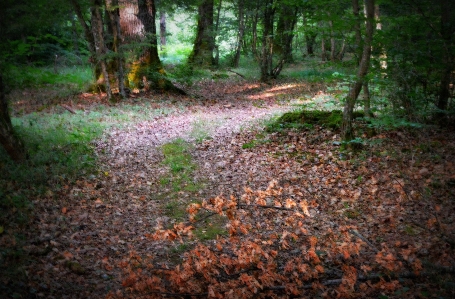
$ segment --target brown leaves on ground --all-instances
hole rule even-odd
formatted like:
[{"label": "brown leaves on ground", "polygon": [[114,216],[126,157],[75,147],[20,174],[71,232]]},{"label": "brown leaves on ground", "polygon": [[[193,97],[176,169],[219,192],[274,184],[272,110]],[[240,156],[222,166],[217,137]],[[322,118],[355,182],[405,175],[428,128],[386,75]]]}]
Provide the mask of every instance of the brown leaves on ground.
[{"label": "brown leaves on ground", "polygon": [[[277,92],[293,90],[303,94],[308,86],[296,87],[286,82],[275,86],[228,84],[224,86],[207,81],[198,86],[208,91],[203,100],[187,99],[187,110],[180,115],[142,123],[123,130],[113,130],[98,147],[100,174],[95,178],[81,179],[57,192],[34,199],[35,220],[26,233],[29,241],[24,250],[36,256],[26,269],[36,296],[46,298],[99,298],[107,295],[111,298],[160,298],[166,296],[224,298],[272,298],[307,297],[342,298],[377,297],[381,294],[393,298],[423,296],[427,294],[450,297],[454,295],[453,283],[455,226],[454,222],[455,136],[449,132],[432,130],[381,132],[359,153],[342,152],[333,141],[339,138],[338,133],[316,126],[310,130],[265,134],[259,128],[240,126],[280,109],[284,111],[292,107],[276,105]],[[171,199],[172,190],[165,190],[159,183],[160,175],[165,172],[158,146],[177,137],[187,138],[192,122],[202,115],[207,119],[225,119],[223,124],[215,125],[211,134],[214,138],[195,144],[191,154],[199,166],[193,179],[204,181],[199,191],[179,191],[177,202],[187,207],[188,217],[181,223],[166,216],[166,206]],[[203,243],[191,238],[193,230],[210,221],[212,213],[225,217],[227,235]],[[3,232],[0,242],[7,244],[15,238]],[[181,246],[188,249],[173,254]],[[244,148],[247,143],[255,147]]]}]

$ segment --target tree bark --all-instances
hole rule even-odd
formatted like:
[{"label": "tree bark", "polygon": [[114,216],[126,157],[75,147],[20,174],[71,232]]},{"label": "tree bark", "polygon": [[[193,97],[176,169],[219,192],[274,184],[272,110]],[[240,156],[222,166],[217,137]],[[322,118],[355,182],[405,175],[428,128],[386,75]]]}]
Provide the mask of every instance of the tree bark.
[{"label": "tree bark", "polygon": [[[294,37],[294,28],[297,22],[297,8],[286,4],[281,4],[279,8],[279,18],[275,35],[277,36],[275,44],[281,53],[282,59],[289,63],[293,62],[292,49],[292,44]],[[275,53],[278,51],[274,51]]]},{"label": "tree bark", "polygon": [[2,75],[0,73],[0,142],[6,151],[13,161],[19,162],[24,160],[28,157],[23,143],[19,137],[15,133],[11,121],[9,114],[8,105],[5,95],[5,87],[4,87]]},{"label": "tree bark", "polygon": [[166,50],[167,40],[166,33],[167,35],[166,24],[166,14],[164,11],[160,11],[160,48],[162,52],[163,57],[166,57],[167,55]]},{"label": "tree bark", "polygon": [[220,17],[222,5],[222,0],[218,0],[217,13],[214,32],[213,37],[214,47],[215,55],[214,62],[213,64],[217,66],[219,65],[219,47],[217,43],[216,42],[216,37],[217,37],[219,33]]},{"label": "tree bark", "polygon": [[355,20],[354,26],[354,30],[356,46],[355,52],[354,52],[356,57],[357,65],[359,65],[361,59],[362,51],[363,47],[362,46],[363,39],[362,38],[361,29],[360,8],[359,4],[359,0],[352,0],[353,12]]},{"label": "tree bark", "polygon": [[204,0],[198,8],[198,15],[197,32],[192,51],[189,57],[188,62],[191,64],[201,66],[211,66],[215,63],[213,55],[215,45],[214,40],[214,0]]},{"label": "tree bark", "polygon": [[90,7],[91,15],[92,31],[95,43],[96,53],[96,61],[100,64],[108,100],[111,101],[112,99],[112,93],[109,80],[109,75],[107,69],[106,57],[105,56],[107,52],[104,37],[103,23],[100,9],[102,5],[101,0],[93,0],[91,8]]},{"label": "tree bark", "polygon": [[346,99],[343,114],[343,119],[341,129],[342,133],[341,133],[343,141],[349,141],[354,139],[354,133],[352,127],[353,108],[364,83],[365,78],[368,72],[370,62],[372,39],[373,41],[374,23],[374,0],[365,0],[366,20],[366,31],[361,60],[358,69],[356,81],[352,85]]},{"label": "tree bark", "polygon": [[274,15],[275,9],[273,5],[274,0],[268,0],[265,5],[264,9],[263,22],[262,48],[260,62],[260,68],[261,74],[260,81],[267,83],[272,77],[271,71],[273,64],[272,58],[273,52],[273,31]]},{"label": "tree bark", "polygon": [[110,19],[111,30],[113,39],[112,40],[112,49],[116,54],[116,58],[111,63],[114,69],[117,70],[116,74],[117,80],[117,84],[120,94],[123,99],[127,97],[125,89],[125,83],[124,60],[123,53],[121,45],[122,43],[122,39],[120,26],[120,22],[119,5],[118,0],[112,0],[110,4],[108,0],[106,0],[107,13]]},{"label": "tree bark", "polygon": [[158,50],[156,18],[156,8],[154,0],[138,0],[134,1],[126,0],[120,0],[120,24],[126,40],[130,42],[138,42],[147,43],[147,46],[143,48],[142,52],[137,60],[133,62],[128,77],[129,81],[137,88],[153,89],[162,92],[168,91],[186,95],[184,91],[176,87],[166,78],[166,74],[158,54]]},{"label": "tree bark", "polygon": [[244,1],[246,0],[238,0],[238,29],[236,45],[235,51],[232,63],[233,68],[234,67],[238,67],[239,65],[240,58],[242,47],[244,36],[245,27],[244,10]]},{"label": "tree bark", "polygon": [[88,44],[88,47],[90,54],[89,62],[92,64],[95,70],[94,74],[95,76],[95,81],[97,81],[101,75],[102,71],[100,65],[96,63],[96,49],[95,42],[91,26],[88,24],[82,11],[82,8],[77,0],[70,0],[72,6],[80,24],[83,29],[85,38]]}]

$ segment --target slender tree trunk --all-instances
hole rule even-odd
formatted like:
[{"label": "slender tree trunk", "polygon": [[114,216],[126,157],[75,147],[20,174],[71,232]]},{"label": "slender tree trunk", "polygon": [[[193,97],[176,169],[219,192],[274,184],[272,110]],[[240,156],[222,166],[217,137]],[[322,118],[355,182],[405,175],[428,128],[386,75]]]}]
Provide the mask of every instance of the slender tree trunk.
[{"label": "slender tree trunk", "polygon": [[116,56],[111,63],[114,68],[113,70],[116,74],[117,80],[117,84],[120,94],[123,99],[127,97],[125,89],[125,82],[124,61],[122,47],[122,39],[120,26],[120,22],[119,5],[118,0],[112,0],[110,4],[108,0],[106,2],[107,13],[109,17],[110,21],[112,36],[112,49],[116,54]]},{"label": "slender tree trunk", "polygon": [[94,74],[96,82],[100,77],[102,72],[100,65],[95,62],[97,62],[96,55],[97,57],[95,42],[93,32],[91,27],[86,20],[81,7],[77,0],[69,0],[72,6],[80,24],[83,29],[85,38],[88,44],[88,47],[90,54],[89,62],[92,64],[95,70]]},{"label": "slender tree trunk", "polygon": [[24,145],[19,137],[15,133],[11,121],[9,114],[8,105],[6,98],[2,75],[0,73],[0,143],[4,148],[13,161],[19,162],[24,160],[27,158],[27,154]]},{"label": "slender tree trunk", "polygon": [[372,115],[370,110],[371,108],[371,99],[370,94],[369,85],[368,81],[365,81],[363,85],[363,93],[364,109],[364,113],[365,117],[368,117]]},{"label": "slender tree trunk", "polygon": [[308,23],[307,18],[305,13],[303,16],[303,26],[305,29],[304,34],[305,38],[306,50],[308,56],[314,56],[314,48],[316,41],[317,33],[313,30],[311,25],[309,24]]},{"label": "slender tree trunk", "polygon": [[331,61],[335,61],[336,59],[336,42],[334,34],[333,25],[333,21],[331,20],[329,21],[330,35],[330,46],[331,44],[330,53],[330,59]]},{"label": "slender tree trunk", "polygon": [[321,43],[321,60],[323,61],[327,61],[326,45],[325,41],[324,34],[322,34]]},{"label": "slender tree trunk", "polygon": [[242,47],[244,36],[245,27],[244,10],[244,1],[246,0],[238,0],[238,32],[237,36],[236,47],[232,64],[233,67],[238,67],[239,65],[240,58]]},{"label": "slender tree trunk", "polygon": [[109,76],[107,68],[106,57],[106,49],[104,37],[103,26],[102,18],[100,9],[102,5],[101,0],[93,0],[91,8],[90,8],[92,16],[91,20],[92,24],[92,30],[95,42],[96,49],[97,61],[100,64],[108,100],[111,101],[112,99],[112,93],[109,80]]},{"label": "slender tree trunk", "polygon": [[167,56],[166,49],[167,39],[166,34],[167,36],[166,25],[166,14],[164,11],[160,11],[160,48],[162,52],[163,57],[165,57]]},{"label": "slender tree trunk", "polygon": [[251,50],[253,55],[257,61],[260,61],[260,56],[259,52],[257,48],[258,38],[258,33],[257,26],[258,28],[259,15],[260,1],[258,0],[256,3],[256,9],[254,10],[254,14],[252,19],[251,28],[252,35]]},{"label": "slender tree trunk", "polygon": [[363,48],[362,57],[358,69],[356,81],[351,87],[347,96],[343,112],[342,133],[342,138],[345,142],[354,139],[354,133],[352,127],[352,123],[353,109],[359,94],[364,84],[364,80],[368,72],[370,62],[372,39],[373,41],[374,23],[374,0],[365,0],[366,20],[366,31]]},{"label": "slender tree trunk", "polygon": [[353,12],[355,20],[354,26],[355,42],[356,42],[355,47],[356,45],[355,53],[357,64],[358,65],[359,65],[362,53],[363,46],[362,45],[363,41],[361,32],[361,28],[360,11],[359,0],[352,0]]},{"label": "slender tree trunk", "polygon": [[270,80],[272,75],[271,72],[273,64],[272,60],[273,50],[273,31],[274,15],[273,0],[268,0],[265,5],[264,9],[263,22],[263,28],[262,45],[260,65],[261,76],[260,79],[261,81],[266,83]]},{"label": "slender tree trunk", "polygon": [[215,24],[215,28],[213,36],[214,50],[215,52],[214,65],[219,65],[219,46],[216,42],[217,37],[219,33],[220,17],[222,5],[222,0],[219,0],[217,8],[217,16]]},{"label": "slender tree trunk", "polygon": [[282,57],[285,61],[290,63],[293,62],[292,49],[292,45],[294,37],[294,28],[297,22],[297,8],[286,4],[282,4],[279,8],[279,18],[276,31],[276,43],[277,47],[281,52]]},{"label": "slender tree trunk", "polygon": [[196,37],[194,43],[193,49],[189,57],[188,62],[191,64],[202,66],[210,66],[214,65],[214,59],[213,54],[215,45],[214,42],[214,0],[204,0],[198,8],[198,20]]}]

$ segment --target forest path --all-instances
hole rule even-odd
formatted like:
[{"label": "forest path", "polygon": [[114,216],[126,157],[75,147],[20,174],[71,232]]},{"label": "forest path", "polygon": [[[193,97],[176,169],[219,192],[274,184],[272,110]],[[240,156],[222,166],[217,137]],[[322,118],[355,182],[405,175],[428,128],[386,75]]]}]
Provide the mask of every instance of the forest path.
[{"label": "forest path", "polygon": [[[86,180],[80,180],[59,194],[58,205],[53,201],[41,201],[36,207],[36,211],[43,214],[39,228],[41,235],[38,240],[52,240],[52,250],[43,257],[42,264],[34,264],[29,271],[41,275],[37,289],[47,296],[52,293],[58,294],[58,298],[101,298],[110,290],[117,289],[121,286],[122,270],[118,267],[122,260],[127,260],[130,252],[136,252],[140,257],[151,256],[162,265],[172,265],[180,259],[179,245],[161,241],[152,241],[146,237],[158,226],[170,227],[182,217],[187,204],[221,194],[237,194],[242,191],[244,186],[252,182],[252,172],[259,171],[263,156],[260,152],[259,159],[248,160],[248,151],[240,151],[243,139],[250,135],[249,130],[271,116],[294,109],[297,100],[313,86],[283,83],[272,86],[257,84],[232,84],[228,86],[209,82],[194,87],[204,99],[189,99],[185,97],[158,103],[176,112],[158,118],[131,124],[121,128],[112,128],[96,144],[99,173]],[[169,167],[163,164],[162,145],[180,138],[187,141],[193,161],[198,165],[190,175],[197,188],[189,191],[182,188],[177,189],[162,183],[162,177],[169,177]],[[260,169],[261,175],[255,175],[256,187],[265,186],[273,177]],[[147,100],[147,95],[142,95],[141,100]],[[134,103],[135,97],[129,100]]]},{"label": "forest path", "polygon": [[[224,84],[208,81],[194,87],[192,93],[203,97],[160,98],[156,95],[132,95],[129,103],[139,110],[142,102],[169,114],[108,130],[103,138],[95,143],[99,171],[63,188],[56,194],[47,193],[33,201],[36,220],[28,232],[31,243],[25,249],[36,257],[26,270],[37,298],[104,298],[110,291],[124,290],[127,266],[143,269],[143,275],[149,278],[148,265],[156,269],[171,268],[181,262],[183,255],[201,240],[211,245],[217,233],[226,234],[221,217],[195,223],[195,238],[172,242],[151,238],[158,228],[172,228],[175,223],[188,220],[185,208],[189,203],[202,201],[220,195],[242,198],[245,186],[262,193],[273,179],[281,190],[274,200],[283,207],[288,202],[302,204],[305,218],[286,211],[263,209],[240,214],[239,222],[251,228],[239,237],[240,242],[260,243],[267,250],[280,250],[274,261],[283,275],[284,264],[300,259],[301,249],[309,248],[309,241],[316,240],[321,252],[327,252],[319,258],[327,271],[320,279],[342,281],[343,263],[349,263],[359,272],[369,268],[368,273],[382,275],[391,271],[398,274],[420,269],[423,261],[436,266],[453,266],[455,262],[450,240],[455,236],[454,205],[455,134],[447,131],[429,128],[410,131],[401,130],[383,131],[366,141],[363,149],[356,153],[339,150],[339,131],[316,125],[310,129],[288,130],[278,133],[266,133],[261,130],[261,119],[292,109],[306,95],[315,103],[325,96],[314,86],[285,83],[268,86],[255,83],[232,82]],[[179,138],[186,140],[182,143],[192,165],[182,176],[172,173],[172,165],[167,163],[163,148]],[[453,297],[453,289],[446,291],[423,278],[402,282],[411,298],[429,290]],[[374,298],[385,291],[379,282],[366,291],[359,289],[359,297]],[[291,245],[276,237],[269,243],[271,233],[298,234]],[[169,286],[171,291],[183,286]],[[199,271],[193,278],[203,277]],[[396,288],[392,288],[387,294],[392,295]]]}]

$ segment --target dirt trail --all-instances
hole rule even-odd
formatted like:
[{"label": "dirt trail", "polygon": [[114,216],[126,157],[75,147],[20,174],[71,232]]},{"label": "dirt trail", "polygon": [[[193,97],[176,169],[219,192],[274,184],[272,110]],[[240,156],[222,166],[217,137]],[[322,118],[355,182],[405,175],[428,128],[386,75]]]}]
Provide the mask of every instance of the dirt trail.
[{"label": "dirt trail", "polygon": [[[36,213],[43,215],[37,229],[40,233],[27,250],[38,253],[49,242],[49,250],[40,258],[41,264],[33,264],[29,270],[34,276],[36,292],[48,298],[101,298],[109,291],[121,287],[121,272],[118,266],[121,260],[127,257],[130,251],[135,251],[141,256],[153,255],[155,259],[167,263],[171,248],[168,243],[150,241],[144,236],[153,232],[156,226],[175,221],[165,215],[164,207],[174,194],[160,185],[159,178],[168,171],[161,163],[163,158],[159,146],[180,137],[194,144],[193,156],[200,167],[195,174],[195,180],[206,180],[205,187],[197,192],[179,192],[178,199],[198,198],[202,200],[209,196],[227,192],[235,186],[243,186],[249,173],[228,167],[227,160],[235,158],[238,152],[230,152],[232,138],[235,134],[264,119],[294,108],[288,104],[279,104],[268,94],[264,100],[257,94],[264,89],[244,88],[245,93],[242,97],[239,90],[234,96],[222,92],[216,101],[204,101],[189,105],[185,111],[155,120],[142,122],[120,129],[113,129],[96,145],[100,174],[87,180],[81,180],[67,190],[61,190],[58,203],[50,199],[35,201]],[[251,101],[246,98],[251,95],[256,99]]]}]

